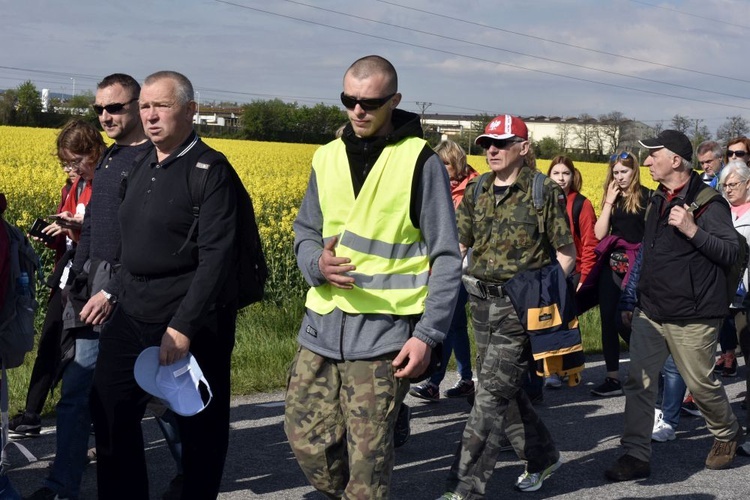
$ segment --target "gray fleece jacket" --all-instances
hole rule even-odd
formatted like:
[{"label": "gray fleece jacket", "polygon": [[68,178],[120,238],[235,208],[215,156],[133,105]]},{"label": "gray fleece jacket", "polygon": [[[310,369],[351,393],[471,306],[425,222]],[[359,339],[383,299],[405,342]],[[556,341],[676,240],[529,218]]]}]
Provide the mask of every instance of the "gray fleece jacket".
[{"label": "gray fleece jacket", "polygon": [[[321,315],[307,309],[298,336],[299,343],[311,351],[328,358],[340,360],[370,359],[400,350],[412,334],[432,347],[443,340],[450,324],[456,300],[461,267],[454,210],[450,195],[449,182],[445,167],[439,158],[427,146],[419,158],[412,190],[412,199],[403,201],[409,203],[412,222],[420,229],[428,249],[431,266],[425,310],[421,316],[398,316],[383,314],[348,314],[337,308],[328,314]],[[308,284],[313,287],[324,284],[326,280],[317,265],[323,249],[322,229],[323,221],[316,178],[313,170],[295,225],[295,252],[299,268]],[[404,138],[414,136],[423,137],[418,115],[394,109],[394,131],[383,139],[372,140],[356,138],[349,124],[342,138],[346,144],[352,177],[340,182],[353,182],[357,194],[366,178],[367,173],[377,157],[367,156],[374,150],[378,156],[385,145],[397,143]]]}]

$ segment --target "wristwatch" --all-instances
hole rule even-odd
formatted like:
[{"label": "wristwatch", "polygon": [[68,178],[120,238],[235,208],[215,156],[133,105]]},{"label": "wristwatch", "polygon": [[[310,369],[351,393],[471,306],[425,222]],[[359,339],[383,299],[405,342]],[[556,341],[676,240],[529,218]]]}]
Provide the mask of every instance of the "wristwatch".
[{"label": "wristwatch", "polygon": [[117,302],[117,297],[112,294],[102,289],[101,292],[105,298],[109,303],[113,305]]}]

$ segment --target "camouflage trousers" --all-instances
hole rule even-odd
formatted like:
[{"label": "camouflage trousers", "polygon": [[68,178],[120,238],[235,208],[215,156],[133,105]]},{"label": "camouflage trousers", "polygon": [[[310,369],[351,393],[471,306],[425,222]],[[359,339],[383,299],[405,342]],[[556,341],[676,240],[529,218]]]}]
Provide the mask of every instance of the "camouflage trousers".
[{"label": "camouflage trousers", "polygon": [[477,350],[477,364],[478,384],[473,407],[464,430],[460,447],[456,455],[447,480],[447,489],[467,499],[484,498],[486,485],[495,467],[500,447],[500,439],[504,433],[508,436],[518,457],[527,462],[527,471],[540,472],[559,459],[559,454],[548,430],[536,413],[526,393],[521,389],[529,367],[530,343],[528,335],[524,330],[512,305],[507,298],[480,299],[474,296],[469,296]]},{"label": "camouflage trousers", "polygon": [[371,500],[388,498],[394,459],[393,434],[399,407],[409,388],[408,380],[397,378],[391,363],[397,352],[369,360],[339,361],[326,358],[300,347],[290,369],[287,389],[284,428],[298,463],[312,485],[330,498]]}]

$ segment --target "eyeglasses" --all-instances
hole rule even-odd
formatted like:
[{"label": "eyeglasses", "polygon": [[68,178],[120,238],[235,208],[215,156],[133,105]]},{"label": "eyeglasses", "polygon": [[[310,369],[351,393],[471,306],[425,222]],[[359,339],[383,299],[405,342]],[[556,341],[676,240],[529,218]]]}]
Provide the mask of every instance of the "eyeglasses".
[{"label": "eyeglasses", "polygon": [[734,156],[737,156],[738,158],[742,158],[746,156],[748,152],[741,150],[729,150],[728,148],[727,153],[727,158]]},{"label": "eyeglasses", "polygon": [[619,154],[614,154],[610,156],[610,162],[615,162],[618,160],[625,160],[632,156],[627,152],[623,152]]},{"label": "eyeglasses", "polygon": [[62,162],[62,168],[67,171],[70,170],[75,170],[79,169],[82,165],[88,161],[88,157],[82,157],[74,160]]},{"label": "eyeglasses", "polygon": [[95,104],[92,107],[96,114],[100,116],[106,110],[108,114],[119,114],[123,109],[127,105],[139,99],[136,97],[125,103],[113,103],[103,106]]},{"label": "eyeglasses", "polygon": [[733,190],[743,183],[743,181],[739,181],[739,182],[719,184],[719,187],[724,190]]},{"label": "eyeglasses", "polygon": [[519,138],[502,140],[498,139],[490,139],[486,138],[479,144],[483,149],[488,149],[492,146],[498,149],[503,150],[510,148],[513,145],[519,143],[524,142],[524,140]]},{"label": "eyeglasses", "polygon": [[387,96],[379,98],[368,98],[358,99],[352,96],[347,95],[342,91],[340,98],[342,103],[346,109],[353,110],[357,104],[365,111],[373,111],[380,108],[397,94],[393,93]]}]

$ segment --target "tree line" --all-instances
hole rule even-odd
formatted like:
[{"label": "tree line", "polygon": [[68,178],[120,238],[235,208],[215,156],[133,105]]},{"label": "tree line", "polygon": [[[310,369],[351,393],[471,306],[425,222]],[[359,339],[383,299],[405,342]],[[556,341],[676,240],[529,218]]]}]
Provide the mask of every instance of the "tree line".
[{"label": "tree line", "polygon": [[[696,147],[702,141],[714,139],[723,144],[732,138],[750,133],[748,122],[740,115],[728,117],[713,135],[702,119],[677,114],[668,123],[658,122],[646,132],[622,112],[614,111],[595,117],[584,112],[573,122],[563,122],[558,125],[555,137],[545,137],[533,144],[537,157],[550,158],[563,152],[578,160],[599,161],[617,151],[637,149],[637,140],[648,134],[657,133],[666,128],[676,129],[686,134]],[[222,103],[221,107],[241,108],[241,119],[238,127],[224,127],[196,125],[202,135],[264,141],[323,144],[331,140],[340,126],[347,122],[346,112],[336,106],[319,103],[311,107],[294,102],[290,103],[278,99],[256,100],[248,104]],[[42,100],[39,91],[31,81],[26,81],[14,89],[5,90],[0,96],[0,125],[60,127],[72,116],[82,117],[95,123],[97,119],[91,107],[95,95],[89,91],[82,92],[64,102],[58,98],[50,99],[46,112],[42,112]],[[475,127],[453,138],[471,154],[481,154],[473,144],[473,139],[494,116],[485,114],[474,116]],[[439,132],[428,127],[425,131],[425,138],[432,144],[437,144],[442,136]],[[216,109],[203,104],[202,113],[213,113]]]}]

